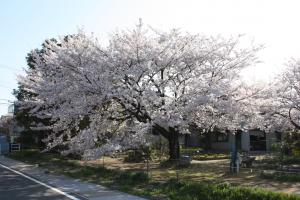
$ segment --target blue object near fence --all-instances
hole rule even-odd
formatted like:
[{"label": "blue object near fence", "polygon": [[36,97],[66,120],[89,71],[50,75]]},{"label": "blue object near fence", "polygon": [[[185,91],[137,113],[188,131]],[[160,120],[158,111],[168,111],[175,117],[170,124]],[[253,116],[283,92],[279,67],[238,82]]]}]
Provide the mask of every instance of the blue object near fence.
[{"label": "blue object near fence", "polygon": [[8,142],[7,141],[6,136],[0,136],[0,155],[7,154],[9,153],[10,146]]}]

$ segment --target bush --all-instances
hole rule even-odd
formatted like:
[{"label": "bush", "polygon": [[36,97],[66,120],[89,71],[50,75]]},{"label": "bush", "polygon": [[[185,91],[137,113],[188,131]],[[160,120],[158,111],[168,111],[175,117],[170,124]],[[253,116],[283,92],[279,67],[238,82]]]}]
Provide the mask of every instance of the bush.
[{"label": "bush", "polygon": [[275,142],[277,143],[272,143],[271,146],[271,151],[275,153],[281,153],[281,150],[282,146],[281,142]]},{"label": "bush", "polygon": [[127,154],[127,155],[124,159],[125,162],[142,162],[148,160],[146,159],[152,160],[154,156],[155,158],[154,151],[151,147],[147,146],[143,146],[138,149],[134,150],[130,150],[126,152]]},{"label": "bush", "polygon": [[282,143],[281,149],[282,153],[282,154],[287,155],[291,155],[291,144],[285,141],[283,142]]},{"label": "bush", "polygon": [[131,150],[127,152],[127,156],[124,159],[125,162],[142,162],[146,160],[147,158],[146,154],[141,150]]},{"label": "bush", "polygon": [[25,160],[27,159],[25,158],[34,158],[38,159],[38,158],[42,157],[40,151],[37,149],[23,149],[20,151],[16,151],[11,153],[10,156],[10,157],[20,160],[24,161]]},{"label": "bush", "polygon": [[300,164],[300,156],[285,156],[284,158],[283,156],[282,163],[283,164],[287,165],[294,164]]},{"label": "bush", "polygon": [[282,139],[282,152],[286,155],[300,155],[300,132],[291,132],[284,134],[284,137]]},{"label": "bush", "polygon": [[293,142],[291,146],[292,148],[292,152],[293,156],[300,156],[300,140],[296,140],[298,141]]},{"label": "bush", "polygon": [[142,172],[122,172],[119,177],[116,179],[119,185],[120,184],[133,185],[147,182],[149,179],[148,175],[146,173]]},{"label": "bush", "polygon": [[72,167],[75,168],[79,169],[79,171],[78,175],[82,177],[97,176],[102,178],[106,178],[112,176],[116,174],[116,172],[110,169],[104,168],[106,167],[98,166],[97,167],[91,166],[82,166],[76,165]]},{"label": "bush", "polygon": [[169,152],[168,145],[168,140],[162,136],[160,135],[153,138],[151,145],[151,149],[153,158],[156,158],[160,160],[162,159],[160,158],[167,157]]}]

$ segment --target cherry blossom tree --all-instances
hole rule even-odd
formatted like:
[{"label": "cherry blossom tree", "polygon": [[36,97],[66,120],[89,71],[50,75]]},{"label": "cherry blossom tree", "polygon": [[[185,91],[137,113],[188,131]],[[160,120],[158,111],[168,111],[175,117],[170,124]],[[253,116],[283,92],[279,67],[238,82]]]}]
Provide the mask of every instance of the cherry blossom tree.
[{"label": "cherry blossom tree", "polygon": [[262,118],[263,118],[265,122],[265,126],[268,130],[275,131],[292,131],[300,129],[300,91],[300,61],[295,59],[291,59],[286,65],[286,67],[284,71],[278,75],[273,83],[269,85],[269,89],[266,92],[261,101],[260,109],[262,114]]},{"label": "cherry blossom tree", "polygon": [[213,37],[183,33],[176,29],[166,32],[145,28],[140,22],[135,29],[115,33],[111,36],[109,45],[105,47],[101,46],[95,37],[87,35],[83,32],[57,40],[47,42],[43,55],[32,53],[35,63],[34,69],[28,70],[26,76],[21,78],[20,82],[26,90],[38,95],[21,103],[24,108],[31,108],[32,115],[41,118],[50,118],[53,125],[46,127],[41,125],[34,128],[47,128],[53,130],[47,140],[48,147],[52,148],[60,145],[67,146],[65,153],[80,152],[87,158],[93,158],[112,151],[135,147],[149,142],[146,135],[150,133],[163,136],[168,140],[170,159],[179,159],[179,138],[180,134],[188,133],[189,124],[193,122],[206,129],[214,122],[217,126],[235,129],[241,126],[241,116],[245,116],[247,93],[241,92],[240,71],[249,66],[254,65],[257,61],[256,53],[262,47],[252,45],[248,47],[241,47],[239,38],[231,38]]}]

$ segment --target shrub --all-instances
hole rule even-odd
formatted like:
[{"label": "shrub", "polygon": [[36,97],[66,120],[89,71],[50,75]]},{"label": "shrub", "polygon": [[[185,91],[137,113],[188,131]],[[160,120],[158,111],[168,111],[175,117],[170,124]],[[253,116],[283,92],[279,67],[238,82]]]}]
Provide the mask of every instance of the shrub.
[{"label": "shrub", "polygon": [[300,156],[300,140],[296,140],[298,141],[293,142],[291,146],[292,146],[292,154],[295,156]]},{"label": "shrub", "polygon": [[99,177],[104,178],[111,176],[113,176],[116,172],[113,171],[113,170],[105,168],[106,167],[98,166],[97,167],[91,166],[78,166],[74,165],[73,167],[79,169],[80,169],[79,175],[83,177],[93,176],[94,175]]},{"label": "shrub", "polygon": [[147,182],[149,179],[148,175],[146,173],[142,172],[122,172],[118,178],[116,180],[120,185],[120,183],[122,184],[133,185]]},{"label": "shrub", "polygon": [[153,157],[154,158],[158,158],[160,161],[162,157],[167,157],[169,152],[168,151],[168,143],[167,139],[160,135],[155,137],[154,137],[153,141],[152,139],[151,149]]},{"label": "shrub", "polygon": [[300,155],[300,132],[291,132],[284,134],[282,141],[282,152],[286,155]]},{"label": "shrub", "polygon": [[23,157],[22,156],[26,157],[35,156],[39,154],[39,150],[37,149],[27,149],[25,150],[24,150],[12,152],[12,155],[17,156]]},{"label": "shrub", "polygon": [[19,160],[25,161],[28,159],[26,158],[39,159],[43,156],[42,155],[38,149],[23,149],[20,151],[12,152],[10,155],[11,157]]},{"label": "shrub", "polygon": [[127,156],[124,159],[125,162],[142,162],[146,160],[147,158],[147,154],[145,153],[141,150],[131,150],[127,152]]},{"label": "shrub", "polygon": [[152,160],[152,159],[154,156],[154,152],[152,148],[147,146],[143,146],[138,149],[134,150],[131,150],[127,151],[127,155],[124,159],[125,162],[142,162],[148,160],[146,159]]},{"label": "shrub", "polygon": [[271,151],[275,153],[281,153],[281,150],[282,146],[281,148],[282,144],[279,142],[274,142],[276,143],[272,143],[271,146]]},{"label": "shrub", "polygon": [[284,158],[283,156],[282,163],[283,164],[289,165],[292,164],[300,164],[300,156],[285,156]]}]

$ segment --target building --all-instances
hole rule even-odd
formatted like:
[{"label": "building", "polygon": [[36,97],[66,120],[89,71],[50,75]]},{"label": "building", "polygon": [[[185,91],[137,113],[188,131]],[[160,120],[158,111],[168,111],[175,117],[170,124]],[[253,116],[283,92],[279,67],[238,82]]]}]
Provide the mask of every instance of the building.
[{"label": "building", "polygon": [[[210,142],[210,149],[218,151],[229,151],[234,143],[237,149],[243,151],[270,151],[274,143],[281,141],[281,134],[277,132],[271,133],[266,133],[260,130],[249,130],[247,131],[237,131],[236,133],[226,132],[225,133],[221,132],[214,132],[209,135],[210,139],[205,142]],[[197,133],[193,132],[192,134],[186,136],[185,141],[185,146],[201,146],[201,142]]]},{"label": "building", "polygon": [[8,107],[8,113],[5,115],[1,116],[0,121],[1,121],[0,126],[1,129],[5,134],[9,141],[9,143],[16,143],[18,138],[20,137],[20,133],[22,132],[23,128],[19,126],[18,125],[16,120],[15,119],[15,105],[13,104]]},{"label": "building", "polygon": [[281,134],[273,133],[265,133],[264,131],[256,130],[250,130],[248,131],[239,131],[235,134],[231,133],[218,133],[214,140],[212,142],[212,149],[221,150],[230,150],[233,143],[234,144],[235,144],[237,149],[239,150],[246,151],[270,151],[273,144],[281,140],[280,135]]}]

